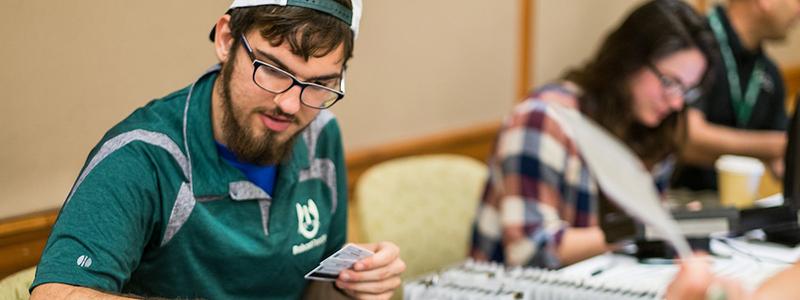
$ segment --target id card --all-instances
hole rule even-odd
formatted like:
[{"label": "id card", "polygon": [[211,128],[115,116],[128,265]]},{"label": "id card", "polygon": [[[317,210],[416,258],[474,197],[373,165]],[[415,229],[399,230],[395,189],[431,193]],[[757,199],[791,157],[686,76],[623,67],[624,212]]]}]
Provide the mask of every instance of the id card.
[{"label": "id card", "polygon": [[322,261],[317,267],[304,276],[306,279],[326,281],[335,281],[341,271],[351,268],[356,262],[362,259],[374,255],[371,251],[364,249],[353,244],[347,244],[347,245]]}]

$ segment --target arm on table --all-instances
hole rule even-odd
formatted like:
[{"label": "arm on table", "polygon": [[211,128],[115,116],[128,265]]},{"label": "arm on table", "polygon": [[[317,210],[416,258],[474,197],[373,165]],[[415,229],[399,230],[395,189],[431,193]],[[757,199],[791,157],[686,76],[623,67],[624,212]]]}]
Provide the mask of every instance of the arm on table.
[{"label": "arm on table", "polygon": [[558,248],[558,257],[563,266],[569,265],[601,254],[611,249],[610,245],[605,243],[604,234],[600,228],[596,227],[578,228],[570,228],[566,229],[563,235],[561,243]]},{"label": "arm on table", "polygon": [[701,300],[714,299],[741,300],[752,299],[751,294],[744,290],[739,282],[721,277],[715,277],[711,269],[711,261],[707,255],[703,254],[699,254],[681,261],[680,270],[675,276],[667,289],[665,297],[666,300]]},{"label": "arm on table", "polygon": [[797,283],[800,281],[800,264],[796,264],[791,267],[773,276],[764,282],[756,291],[753,298],[756,299],[795,299],[800,293],[800,284]]},{"label": "arm on table", "polygon": [[720,155],[729,154],[748,156],[754,157],[767,162],[772,162],[783,158],[787,140],[784,132],[775,130],[763,131],[738,129],[714,124],[707,122],[703,113],[699,110],[690,108],[688,112],[688,137],[687,142],[681,154],[682,159],[690,163],[707,166],[711,166]]},{"label": "arm on table", "polygon": [[33,300],[61,300],[78,299],[101,300],[112,300],[135,299],[143,299],[139,297],[132,298],[128,297],[109,294],[103,292],[88,288],[59,283],[46,283],[38,286],[33,289],[30,299]]}]

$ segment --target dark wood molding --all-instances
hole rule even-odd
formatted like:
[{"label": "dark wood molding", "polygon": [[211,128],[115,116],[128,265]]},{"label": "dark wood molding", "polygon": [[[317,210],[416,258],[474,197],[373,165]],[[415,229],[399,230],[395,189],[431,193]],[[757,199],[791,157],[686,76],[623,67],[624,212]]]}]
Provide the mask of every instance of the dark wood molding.
[{"label": "dark wood molding", "polygon": [[707,0],[699,0],[695,1],[695,9],[699,12],[705,14],[707,11],[708,4]]},{"label": "dark wood molding", "polygon": [[787,99],[786,103],[787,107],[787,112],[793,112],[795,107],[795,103],[800,95],[800,75],[800,65],[798,65],[782,69],[782,72],[786,90],[786,95]]},{"label": "dark wood molding", "polygon": [[517,79],[517,84],[516,101],[521,101],[527,93],[533,78],[531,70],[531,61],[533,56],[532,43],[534,39],[534,32],[532,17],[535,7],[535,0],[519,0],[518,7],[518,16],[519,20],[518,31],[518,61],[517,66],[518,70]]},{"label": "dark wood molding", "polygon": [[38,263],[40,256],[58,213],[58,208],[7,219],[0,220],[0,279],[15,272],[34,265]]},{"label": "dark wood molding", "polygon": [[447,153],[452,153],[466,155],[484,161],[488,158],[492,142],[500,127],[500,122],[498,121],[426,136],[407,141],[403,141],[351,151],[346,155],[346,162],[348,169],[348,185],[350,189],[365,170],[375,164],[389,159],[420,154]]}]

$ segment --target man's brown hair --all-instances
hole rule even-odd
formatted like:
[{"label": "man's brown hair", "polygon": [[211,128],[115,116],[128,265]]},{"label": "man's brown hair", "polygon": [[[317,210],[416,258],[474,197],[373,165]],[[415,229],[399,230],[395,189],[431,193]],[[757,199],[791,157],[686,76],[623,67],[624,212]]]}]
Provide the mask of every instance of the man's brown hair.
[{"label": "man's brown hair", "polygon": [[[252,7],[237,8],[230,11],[231,18],[230,27],[233,38],[232,49],[236,49],[240,43],[239,36],[255,28],[273,47],[281,46],[284,42],[289,43],[292,53],[303,57],[306,61],[311,57],[321,57],[326,55],[343,45],[343,59],[345,64],[352,57],[354,34],[348,25],[335,17],[322,12],[307,8],[291,6],[264,5]],[[334,0],[349,9],[353,9],[350,0]]]}]

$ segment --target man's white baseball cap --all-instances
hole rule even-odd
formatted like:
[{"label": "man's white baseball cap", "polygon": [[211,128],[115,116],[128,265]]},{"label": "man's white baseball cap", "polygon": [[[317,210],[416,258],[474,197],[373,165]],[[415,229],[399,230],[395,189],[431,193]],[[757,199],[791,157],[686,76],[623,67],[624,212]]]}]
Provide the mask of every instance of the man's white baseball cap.
[{"label": "man's white baseball cap", "polygon": [[[352,10],[333,0],[234,0],[229,9],[229,11],[236,8],[260,6],[265,5],[291,6],[302,7],[322,12],[337,18],[348,25],[354,33],[354,39],[358,35],[360,19],[362,15],[363,5],[362,0],[351,0]],[[215,33],[215,27],[212,28],[209,38],[213,41]]]}]

